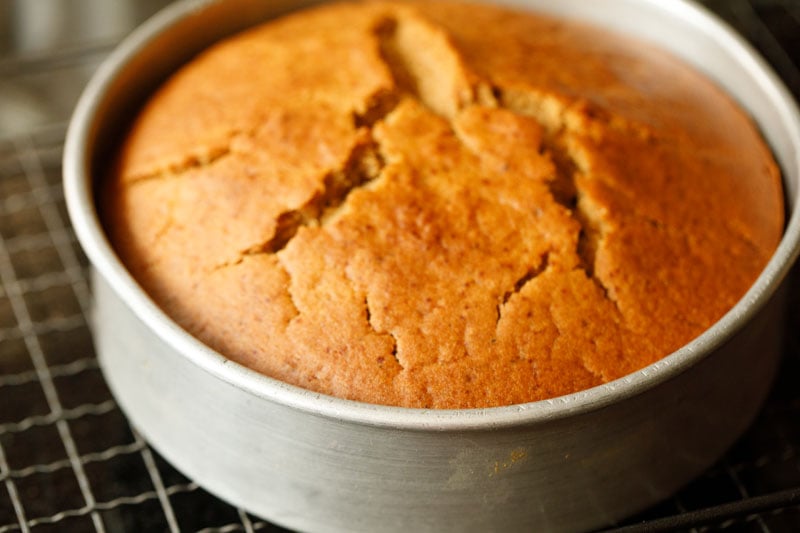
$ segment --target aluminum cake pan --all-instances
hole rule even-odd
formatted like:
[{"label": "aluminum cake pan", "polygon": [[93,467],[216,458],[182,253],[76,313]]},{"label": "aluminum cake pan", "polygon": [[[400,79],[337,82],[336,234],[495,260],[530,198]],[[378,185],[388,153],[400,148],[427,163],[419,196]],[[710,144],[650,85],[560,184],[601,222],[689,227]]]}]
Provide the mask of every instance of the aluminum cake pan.
[{"label": "aluminum cake pan", "polygon": [[120,129],[153,87],[187,58],[225,34],[311,2],[193,1],[176,3],[143,25],[112,54],[86,89],[68,131],[64,162],[66,198],[75,230],[94,267],[97,314],[95,328],[101,364],[120,405],[159,451],[210,491],[267,518],[294,528],[325,530],[525,528],[540,526],[571,530],[606,524],[664,497],[713,461],[745,428],[766,393],[778,360],[782,305],[775,296],[798,251],[800,219],[796,211],[800,170],[800,122],[795,104],[777,78],[740,38],[696,5],[683,1],[605,0],[599,2],[530,0],[505,3],[585,20],[655,42],[705,71],[746,107],[760,125],[784,171],[789,220],[781,245],[755,285],[729,313],[695,341],[655,364],[607,385],[552,400],[492,409],[437,411],[395,408],[351,402],[316,394],[264,377],[225,359],[182,331],[150,301],[116,258],[98,221],[93,194],[94,180]]}]

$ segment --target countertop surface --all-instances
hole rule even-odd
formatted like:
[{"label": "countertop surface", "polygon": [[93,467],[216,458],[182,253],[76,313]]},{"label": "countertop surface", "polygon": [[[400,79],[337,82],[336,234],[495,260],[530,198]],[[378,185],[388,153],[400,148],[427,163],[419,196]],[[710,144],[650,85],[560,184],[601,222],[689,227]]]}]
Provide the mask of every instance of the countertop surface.
[{"label": "countertop surface", "polygon": [[[46,0],[0,0],[0,485],[0,533],[16,531],[201,531],[210,532],[283,530],[216,499],[170,466],[131,428],[109,392],[96,361],[87,319],[91,304],[91,288],[87,280],[88,264],[69,225],[61,185],[61,155],[67,121],[83,86],[103,58],[125,34],[168,1]],[[719,462],[668,500],[617,526],[629,530],[800,532],[800,270],[796,267],[789,278],[789,303],[783,364],[769,399],[752,427]],[[765,56],[795,95],[800,96],[800,0],[710,0],[703,3],[724,18]]]}]

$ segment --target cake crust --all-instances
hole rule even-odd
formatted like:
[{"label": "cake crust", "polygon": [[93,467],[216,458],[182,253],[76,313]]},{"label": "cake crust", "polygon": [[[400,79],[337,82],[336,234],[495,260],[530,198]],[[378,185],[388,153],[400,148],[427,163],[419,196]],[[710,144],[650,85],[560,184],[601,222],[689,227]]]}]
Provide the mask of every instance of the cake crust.
[{"label": "cake crust", "polygon": [[648,45],[586,25],[493,6],[450,1],[334,3],[286,16],[218,43],[178,71],[150,98],[128,132],[99,197],[107,231],[120,257],[149,295],[185,329],[230,359],[282,381],[322,393],[371,403],[430,408],[480,408],[528,402],[575,392],[624,376],[678,349],[717,321],[749,288],[777,246],[784,225],[780,172],[757,129],[739,107],[710,81],[671,56]]}]

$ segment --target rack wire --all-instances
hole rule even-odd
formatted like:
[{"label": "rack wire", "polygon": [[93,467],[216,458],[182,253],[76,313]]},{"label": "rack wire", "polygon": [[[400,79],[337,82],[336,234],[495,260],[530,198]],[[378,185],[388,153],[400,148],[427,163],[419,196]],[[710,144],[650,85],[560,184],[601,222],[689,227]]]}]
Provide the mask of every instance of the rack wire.
[{"label": "rack wire", "polygon": [[[61,156],[66,120],[70,108],[67,104],[19,130],[0,132],[0,482],[0,533],[60,531],[92,532],[163,531],[233,532],[284,530],[216,499],[163,460],[127,422],[105,384],[96,360],[87,321],[92,293],[87,281],[88,265],[69,226],[61,186]],[[618,531],[725,531],[775,533],[800,531],[800,269],[791,273],[784,359],[779,376],[763,411],[750,429],[720,461],[671,498],[618,526]],[[797,97],[800,93],[800,3],[792,0],[712,0],[705,2],[751,41],[774,67]],[[0,83],[35,86],[54,72],[83,81],[116,40],[112,38],[46,52],[0,56]]]}]

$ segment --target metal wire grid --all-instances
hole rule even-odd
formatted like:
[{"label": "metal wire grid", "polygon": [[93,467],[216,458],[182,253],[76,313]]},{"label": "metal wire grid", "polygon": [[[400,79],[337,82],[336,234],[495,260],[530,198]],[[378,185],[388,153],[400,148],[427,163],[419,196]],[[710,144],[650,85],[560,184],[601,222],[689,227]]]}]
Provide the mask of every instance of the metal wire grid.
[{"label": "metal wire grid", "polygon": [[[197,531],[210,532],[282,530],[215,499],[162,460],[128,424],[108,391],[96,362],[86,321],[92,299],[86,279],[87,264],[68,225],[60,182],[64,123],[58,123],[17,134],[0,142],[0,424],[0,510],[0,533],[20,531]],[[671,499],[626,522],[628,529],[705,531],[712,530],[765,532],[772,533],[800,531],[800,338],[800,273],[796,268],[790,302],[786,356],[778,381],[764,410],[751,429],[721,461]],[[719,0],[705,2],[745,34],[772,63],[796,95],[800,94],[800,74],[796,67],[800,50],[800,5],[791,0]],[[72,50],[53,59],[41,56],[20,68],[7,61],[0,66],[6,76],[20,72],[46,74],[48,69],[65,67],[86,57]],[[88,48],[86,53],[97,53],[97,46]]]}]

